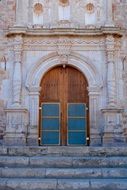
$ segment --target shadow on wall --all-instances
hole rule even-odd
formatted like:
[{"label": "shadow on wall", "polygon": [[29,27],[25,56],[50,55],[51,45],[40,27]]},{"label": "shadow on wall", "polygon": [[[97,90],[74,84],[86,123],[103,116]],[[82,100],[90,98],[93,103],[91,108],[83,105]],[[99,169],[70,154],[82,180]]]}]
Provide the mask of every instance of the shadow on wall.
[{"label": "shadow on wall", "polygon": [[9,187],[4,186],[2,187],[1,185],[0,189],[3,190],[15,190]]}]

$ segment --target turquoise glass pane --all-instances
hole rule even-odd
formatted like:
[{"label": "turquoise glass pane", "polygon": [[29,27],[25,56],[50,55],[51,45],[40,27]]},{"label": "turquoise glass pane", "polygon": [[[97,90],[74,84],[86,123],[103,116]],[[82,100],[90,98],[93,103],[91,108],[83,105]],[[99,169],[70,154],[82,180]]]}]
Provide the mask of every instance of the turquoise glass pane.
[{"label": "turquoise glass pane", "polygon": [[43,131],[42,134],[42,144],[45,145],[58,145],[59,143],[59,132],[55,132]]},{"label": "turquoise glass pane", "polygon": [[45,130],[59,130],[59,118],[43,118],[42,121],[42,129]]},{"label": "turquoise glass pane", "polygon": [[86,127],[86,123],[85,118],[69,118],[68,121],[68,130],[84,130],[85,132]]},{"label": "turquoise glass pane", "polygon": [[86,127],[87,129],[86,122],[87,124],[86,119],[86,105],[81,103],[77,104],[68,104],[68,144],[73,145],[85,145],[86,143]]},{"label": "turquoise glass pane", "polygon": [[59,104],[43,104],[42,107],[42,115],[45,116],[59,116]]},{"label": "turquoise glass pane", "polygon": [[82,132],[69,132],[68,135],[68,144],[71,145],[85,145],[86,143],[86,137],[84,131]]},{"label": "turquoise glass pane", "polygon": [[85,117],[86,114],[85,111],[86,113],[85,109],[86,111],[85,104],[69,104],[68,107],[68,114],[69,118],[71,116],[78,116],[82,117],[80,116]]},{"label": "turquoise glass pane", "polygon": [[59,104],[56,103],[52,104],[46,103],[48,104],[44,103],[46,104],[42,104],[42,134],[41,138],[42,136],[41,143],[44,145],[58,145],[59,143],[59,130],[60,126],[59,109]]}]

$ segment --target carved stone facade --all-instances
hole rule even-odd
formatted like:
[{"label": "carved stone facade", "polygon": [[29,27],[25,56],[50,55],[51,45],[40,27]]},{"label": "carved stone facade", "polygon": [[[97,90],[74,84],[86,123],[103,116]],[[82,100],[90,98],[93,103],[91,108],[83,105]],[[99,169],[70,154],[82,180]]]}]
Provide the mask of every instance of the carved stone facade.
[{"label": "carved stone facade", "polygon": [[[5,59],[1,59],[0,80],[0,116],[0,132],[3,139],[2,143],[9,144],[38,145],[39,115],[39,97],[41,88],[40,83],[45,73],[54,67],[60,65],[69,65],[81,71],[88,81],[89,103],[90,145],[97,145],[101,146],[114,145],[127,145],[127,55],[127,41],[126,26],[124,26],[123,13],[118,9],[120,6],[127,7],[127,2],[116,0],[70,0],[66,1],[54,0],[29,0],[7,0],[5,5],[3,0],[0,3],[4,11],[0,18],[0,54]],[[6,19],[5,26],[2,19]]]}]

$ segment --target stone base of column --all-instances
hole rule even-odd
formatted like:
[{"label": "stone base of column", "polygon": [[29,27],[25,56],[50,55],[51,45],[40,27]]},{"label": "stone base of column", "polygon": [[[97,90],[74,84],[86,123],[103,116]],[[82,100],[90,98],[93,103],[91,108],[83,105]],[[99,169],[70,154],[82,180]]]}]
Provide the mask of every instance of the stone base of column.
[{"label": "stone base of column", "polygon": [[27,145],[32,146],[38,146],[39,145],[38,136],[39,135],[32,133],[34,134],[30,133],[32,134],[28,135],[27,140]]},{"label": "stone base of column", "polygon": [[13,146],[22,146],[26,145],[26,137],[23,135],[16,134],[12,133],[13,134],[9,133],[7,135],[7,132],[4,138],[4,144],[3,142],[4,145]]},{"label": "stone base of column", "polygon": [[118,135],[117,133],[105,132],[103,139],[103,146],[123,146],[127,143],[126,142],[124,135],[120,133]]},{"label": "stone base of column", "polygon": [[117,108],[105,108],[107,109],[102,109],[102,111],[104,118],[105,122],[104,123],[104,131],[103,142],[103,146],[122,146],[126,144],[123,130],[122,121],[122,117],[123,109]]},{"label": "stone base of column", "polygon": [[99,132],[96,131],[98,130],[93,131],[92,129],[90,136],[90,146],[102,146],[102,137],[99,133]]},{"label": "stone base of column", "polygon": [[4,144],[7,145],[26,145],[26,142],[28,130],[28,113],[27,109],[23,108],[18,108],[20,107],[16,108],[13,107],[5,110],[6,114],[6,129],[4,137]]}]

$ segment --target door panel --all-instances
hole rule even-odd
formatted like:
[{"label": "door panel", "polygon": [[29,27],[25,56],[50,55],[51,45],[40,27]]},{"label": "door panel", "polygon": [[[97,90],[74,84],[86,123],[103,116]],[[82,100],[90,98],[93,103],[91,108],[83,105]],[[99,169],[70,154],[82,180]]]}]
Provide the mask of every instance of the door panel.
[{"label": "door panel", "polygon": [[42,123],[41,128],[41,144],[46,145],[59,145],[60,143],[60,105],[57,103],[43,103],[42,106],[41,125]]},{"label": "door panel", "polygon": [[[40,108],[43,104],[42,114],[40,114],[40,128],[39,133],[41,137],[41,144],[45,145],[46,144],[59,144],[63,145],[72,144],[86,144],[86,137],[89,136],[88,119],[88,111],[86,117],[85,104],[88,108],[88,103],[89,101],[88,96],[88,92],[87,90],[88,84],[86,79],[81,72],[74,68],[69,66],[64,67],[62,66],[58,66],[47,72],[47,73],[43,78],[40,85],[42,89],[40,93]],[[76,139],[73,137],[77,135]],[[76,132],[72,131],[75,130]]]},{"label": "door panel", "polygon": [[71,145],[85,145],[86,143],[86,136],[87,132],[86,125],[86,105],[84,103],[74,104],[76,103],[71,103],[69,104],[68,105],[68,144]]}]

